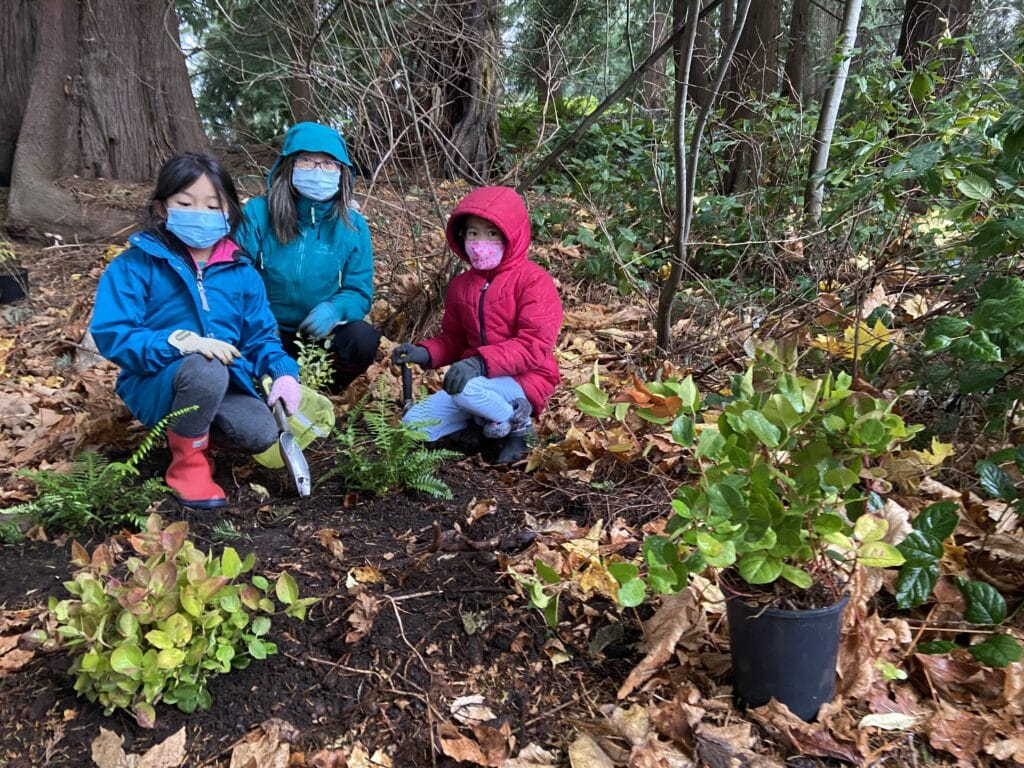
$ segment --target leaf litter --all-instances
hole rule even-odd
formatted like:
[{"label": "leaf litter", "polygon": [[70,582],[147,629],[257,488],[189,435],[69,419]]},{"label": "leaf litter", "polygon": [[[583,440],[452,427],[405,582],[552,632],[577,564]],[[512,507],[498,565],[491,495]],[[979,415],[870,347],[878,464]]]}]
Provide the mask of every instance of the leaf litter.
[{"label": "leaf litter", "polygon": [[[566,380],[537,424],[547,439],[528,458],[529,475],[490,469],[471,459],[447,470],[460,492],[450,509],[402,498],[400,512],[332,488],[317,505],[294,503],[282,479],[237,461],[225,467],[240,504],[228,513],[270,569],[298,560],[303,590],[324,598],[307,623],[276,626],[282,653],[215,691],[211,720],[167,714],[161,733],[135,732],[130,723],[102,717],[69,693],[63,657],[25,642],[47,594],[58,588],[67,542],[30,541],[5,561],[18,581],[0,595],[0,755],[10,763],[68,765],[99,742],[105,760],[173,760],[182,733],[189,764],[329,766],[468,764],[505,766],[589,766],[780,765],[795,754],[864,766],[882,760],[915,765],[927,744],[933,765],[984,765],[988,761],[1024,761],[1021,662],[999,670],[982,666],[963,651],[944,657],[915,652],[923,639],[970,631],[942,601],[904,618],[892,616],[892,582],[858,583],[840,647],[838,694],[813,725],[796,719],[778,703],[742,713],[731,705],[726,632],[713,590],[690,591],[629,613],[616,608],[608,564],[633,557],[645,533],[657,527],[687,459],[666,428],[629,422],[603,424],[576,411],[572,387],[596,378],[619,398],[670,411],[643,383],[646,377],[687,373],[668,363],[640,373],[651,338],[647,311],[611,296],[595,303],[590,292],[584,301],[564,296],[568,312],[558,355]],[[105,245],[48,250],[19,244],[40,266],[31,301],[0,317],[0,506],[29,500],[32,487],[15,470],[60,467],[84,447],[124,456],[143,436],[113,392],[116,368],[91,356],[84,340],[95,282],[107,261]],[[920,468],[942,459],[932,449],[891,470],[908,484],[883,510],[895,542],[928,500],[950,499],[962,506],[961,524],[943,559],[944,574],[960,574],[968,551],[1007,589],[1021,590],[1020,522],[999,505],[920,476]],[[848,358],[900,336],[874,325],[857,325],[836,294],[821,293],[819,300],[774,321],[775,334]],[[397,340],[430,323],[428,281],[412,269],[400,227],[373,234],[393,256],[379,266],[381,290],[372,315]],[[683,317],[675,327],[696,350],[707,345],[712,367],[741,361],[752,332],[746,318],[720,309],[710,322]],[[538,557],[565,578],[561,621],[551,635],[507,572],[529,573]],[[917,318],[938,306],[929,296],[874,288],[858,314],[873,304]],[[537,252],[565,276],[576,254],[540,243]],[[399,390],[397,374],[383,361],[370,371]],[[440,387],[440,376],[432,372],[417,382],[429,391]],[[357,387],[338,402],[343,409],[363,392]],[[907,674],[888,680],[877,662]],[[452,184],[441,193],[455,199],[465,190]],[[117,739],[131,734],[133,755]],[[163,457],[156,455],[148,471],[159,472]],[[813,323],[839,322],[839,332]],[[1021,637],[1019,618],[1008,630]]]}]

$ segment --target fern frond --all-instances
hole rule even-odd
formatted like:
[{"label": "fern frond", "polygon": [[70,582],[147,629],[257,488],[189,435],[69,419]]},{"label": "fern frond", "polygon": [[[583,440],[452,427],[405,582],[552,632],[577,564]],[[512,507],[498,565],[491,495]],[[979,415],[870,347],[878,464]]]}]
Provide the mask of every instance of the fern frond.
[{"label": "fern frond", "polygon": [[321,477],[320,483],[330,478],[338,478],[347,488],[379,494],[404,488],[420,490],[442,498],[450,498],[450,489],[434,475],[441,463],[461,455],[453,451],[428,449],[424,445],[426,433],[416,427],[403,424],[397,416],[394,402],[387,396],[386,383],[382,380],[371,400],[369,393],[347,415],[344,424],[335,429],[336,444],[335,466]]},{"label": "fern frond", "polygon": [[191,405],[186,407],[173,411],[158,421],[145,437],[140,445],[136,450],[124,463],[129,470],[137,470],[138,466],[150,452],[157,441],[163,438],[169,425],[181,416],[199,409],[199,405]]},{"label": "fern frond", "polygon": [[450,500],[454,497],[450,487],[443,481],[432,475],[413,478],[405,484],[410,489],[417,490],[428,494],[435,498]]}]

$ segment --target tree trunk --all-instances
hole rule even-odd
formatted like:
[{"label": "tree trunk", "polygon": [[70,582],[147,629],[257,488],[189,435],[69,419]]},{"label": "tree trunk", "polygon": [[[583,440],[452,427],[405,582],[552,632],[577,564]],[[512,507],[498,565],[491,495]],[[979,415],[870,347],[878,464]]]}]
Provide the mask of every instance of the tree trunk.
[{"label": "tree trunk", "polygon": [[828,165],[828,160],[833,132],[850,66],[850,61],[856,41],[861,10],[862,0],[847,0],[843,22],[843,37],[839,63],[836,74],[823,102],[816,128],[813,145],[814,149],[810,166],[805,194],[805,210],[811,222],[817,224],[820,219],[824,190],[824,175]]},{"label": "tree trunk", "polygon": [[721,5],[719,20],[719,39],[723,41],[730,39],[732,35],[736,12],[736,0],[726,0]]},{"label": "tree trunk", "polygon": [[[755,116],[751,103],[775,91],[778,84],[778,70],[781,0],[758,0],[751,8],[743,28],[733,62],[729,87],[726,96],[726,121],[738,131],[742,122]],[[753,142],[742,138],[732,149],[729,160],[729,169],[724,182],[724,194],[741,193],[758,185],[760,161]]]},{"label": "tree trunk", "polygon": [[[477,184],[488,179],[498,146],[497,104],[498,88],[496,64],[499,57],[498,0],[433,0],[393,25],[389,19],[378,25],[382,52],[375,82],[376,98],[366,100],[354,143],[362,165],[378,169],[388,160],[409,168],[420,166],[426,175],[461,176]],[[360,86],[359,90],[347,91],[352,99],[365,98],[366,88]]]},{"label": "tree trunk", "polygon": [[828,84],[829,64],[839,32],[839,18],[818,0],[794,0],[788,39],[788,50],[786,59],[783,89],[792,101],[802,104],[813,103],[822,99]]},{"label": "tree trunk", "polygon": [[544,35],[540,43],[542,47],[538,51],[538,56],[533,69],[538,105],[543,115],[554,108],[562,94],[561,84],[563,79],[563,56],[561,48],[554,33],[550,35]]},{"label": "tree trunk", "polygon": [[0,61],[4,62],[0,70],[0,160],[0,186],[9,186],[18,134],[28,100],[31,78],[34,32],[33,17],[30,0],[0,0],[0,51],[4,52]]},{"label": "tree trunk", "polygon": [[[677,178],[675,202],[677,206],[676,221],[670,272],[660,291],[655,327],[658,347],[668,352],[671,341],[671,323],[672,309],[684,271],[689,265],[689,239],[693,217],[698,159],[704,132],[723,85],[738,43],[739,29],[734,27],[731,37],[722,41],[714,75],[709,82],[706,102],[700,109],[692,130],[688,157],[684,159],[676,158],[676,173],[683,172],[683,178]],[[741,26],[745,19],[752,0],[740,0],[735,10]],[[681,128],[676,130],[674,150],[679,153],[684,151]],[[700,4],[694,6],[695,13]]]},{"label": "tree trunk", "polygon": [[285,50],[291,50],[290,73],[287,90],[289,110],[293,126],[297,122],[316,121],[318,116],[314,103],[314,97],[312,85],[312,47],[316,24],[316,0],[295,0],[292,4],[294,12],[293,20],[288,29],[289,45]]},{"label": "tree trunk", "polygon": [[[666,60],[662,58],[656,61],[649,67],[644,75],[642,93],[644,105],[653,115],[663,112],[666,106],[665,99],[667,81],[666,76]],[[645,47],[644,54],[649,55],[664,38],[667,31],[668,15],[663,7],[664,3],[660,0],[649,0],[645,36]]]},{"label": "tree trunk", "polygon": [[[685,136],[685,124],[689,97],[687,93],[691,75],[691,65],[697,38],[701,0],[673,0],[673,18],[675,27],[686,21],[687,35],[677,38],[673,48],[674,80],[673,153],[674,158],[675,184],[672,271],[681,271],[687,260],[688,242],[686,227],[688,217],[687,194],[687,158]],[[664,290],[660,293],[656,329],[656,335],[659,348],[667,354],[670,340],[670,309],[675,294]]]},{"label": "tree trunk", "polygon": [[[86,179],[152,180],[164,160],[176,152],[209,148],[191,92],[184,60],[178,45],[177,18],[170,0],[94,0],[88,4],[65,0],[40,0],[35,5],[33,51],[30,92],[19,129],[13,165],[7,227],[16,233],[46,231],[85,238],[109,237],[130,227],[135,217],[100,206],[78,203],[71,194],[53,184],[59,177],[76,176]],[[5,48],[1,53],[5,72],[11,51]]]},{"label": "tree trunk", "polygon": [[458,175],[477,183],[487,182],[495,158],[499,141],[497,107],[498,90],[497,69],[500,47],[497,0],[476,0],[470,4],[463,5],[465,41],[480,41],[475,45],[462,44],[467,56],[463,79],[449,84],[451,124],[453,128],[451,148],[446,153],[446,175],[453,176]]},{"label": "tree trunk", "polygon": [[960,45],[948,46],[936,51],[934,47],[947,30],[950,37],[961,37],[966,33],[974,0],[907,0],[902,21],[900,39],[897,46],[897,55],[901,57],[907,71],[914,71],[928,60],[941,59],[942,63],[937,74],[946,81],[945,88],[939,87],[939,93],[948,91],[951,86],[949,80],[958,71],[963,52]]},{"label": "tree trunk", "polygon": [[710,69],[714,54],[714,32],[707,16],[702,16],[698,23],[697,36],[693,53],[693,59],[690,72],[689,97],[697,106],[702,107],[708,104],[710,80],[711,76]]},{"label": "tree trunk", "polygon": [[[601,102],[590,114],[583,118],[571,134],[563,139],[517,183],[517,189],[523,191],[533,185],[548,169],[552,167],[561,155],[576,145],[589,128],[597,122],[601,115],[633,89],[652,64],[666,54],[676,41],[687,33],[689,25],[674,24],[667,39],[663,41],[607,96]],[[699,18],[703,18],[722,5],[724,0],[710,0],[700,12]]]}]

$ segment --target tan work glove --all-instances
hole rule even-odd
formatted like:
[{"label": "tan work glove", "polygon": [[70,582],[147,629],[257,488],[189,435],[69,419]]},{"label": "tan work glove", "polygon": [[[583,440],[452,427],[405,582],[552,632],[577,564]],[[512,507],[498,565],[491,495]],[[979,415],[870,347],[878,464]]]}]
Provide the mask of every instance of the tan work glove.
[{"label": "tan work glove", "polygon": [[192,331],[184,330],[175,330],[168,338],[169,343],[180,351],[182,355],[197,353],[201,354],[210,359],[216,359],[226,365],[230,365],[235,358],[240,358],[241,354],[235,346],[227,342],[200,336]]}]

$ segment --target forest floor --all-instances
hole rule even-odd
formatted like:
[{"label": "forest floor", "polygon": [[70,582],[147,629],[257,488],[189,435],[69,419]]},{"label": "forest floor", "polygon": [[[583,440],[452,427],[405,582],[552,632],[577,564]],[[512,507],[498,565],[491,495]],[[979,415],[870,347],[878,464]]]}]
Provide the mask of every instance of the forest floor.
[{"label": "forest floor", "polygon": [[[1024,741],[1020,736],[1024,675],[1019,663],[998,671],[951,659],[943,663],[900,655],[913,631],[906,620],[888,617],[893,603],[881,584],[857,584],[846,618],[836,698],[811,725],[772,705],[742,713],[732,704],[728,644],[720,595],[710,584],[637,611],[616,608],[597,562],[599,554],[634,555],[644,534],[662,525],[681,464],[668,439],[652,437],[652,460],[639,471],[611,448],[620,437],[600,429],[573,408],[572,388],[597,371],[619,380],[651,359],[646,309],[573,282],[570,269],[579,252],[546,242],[538,253],[559,280],[568,313],[558,356],[567,381],[539,423],[542,444],[526,467],[496,468],[475,454],[442,467],[455,499],[443,502],[415,492],[363,497],[329,480],[304,501],[295,497],[284,474],[264,470],[246,458],[218,455],[217,478],[230,494],[226,511],[186,511],[168,499],[159,508],[164,520],[187,520],[192,538],[204,549],[230,545],[257,558],[256,572],[272,577],[285,570],[297,579],[301,595],[320,598],[305,621],[275,617],[272,634],[280,652],[211,682],[212,708],[187,715],[160,705],[155,728],[146,730],[122,712],[105,718],[98,706],[74,695],[67,654],[20,651],[16,637],[37,624],[50,595],[63,596],[71,541],[57,531],[0,549],[0,767],[117,765],[97,753],[102,728],[124,740],[125,764],[159,766],[183,728],[187,766],[497,766],[508,768],[639,766],[919,766],[1024,764]],[[32,485],[15,474],[19,468],[60,467],[85,447],[123,457],[143,435],[113,394],[114,366],[90,360],[80,347],[107,246],[56,242],[17,245],[19,259],[32,271],[30,300],[0,306],[0,507],[31,498]],[[424,200],[383,191],[365,207],[374,235],[379,290],[373,318],[397,341],[438,319],[426,309],[427,278],[444,257],[440,227],[417,229],[429,217]],[[511,573],[528,573],[535,557],[556,553],[575,571],[556,630],[549,630]],[[859,726],[861,716],[900,713],[914,723],[894,731]],[[330,446],[322,442],[308,451],[315,477],[331,466]],[[874,662],[887,659],[908,668],[909,680],[889,679]],[[385,377],[398,405],[398,380],[382,360],[367,378]],[[364,382],[335,403],[342,411],[368,389]],[[168,457],[158,448],[144,464],[157,475]],[[231,521],[235,534],[225,540],[223,520]],[[696,321],[691,343],[704,343]],[[455,185],[447,191],[453,200],[466,191]],[[436,388],[436,373],[420,382]]]}]

